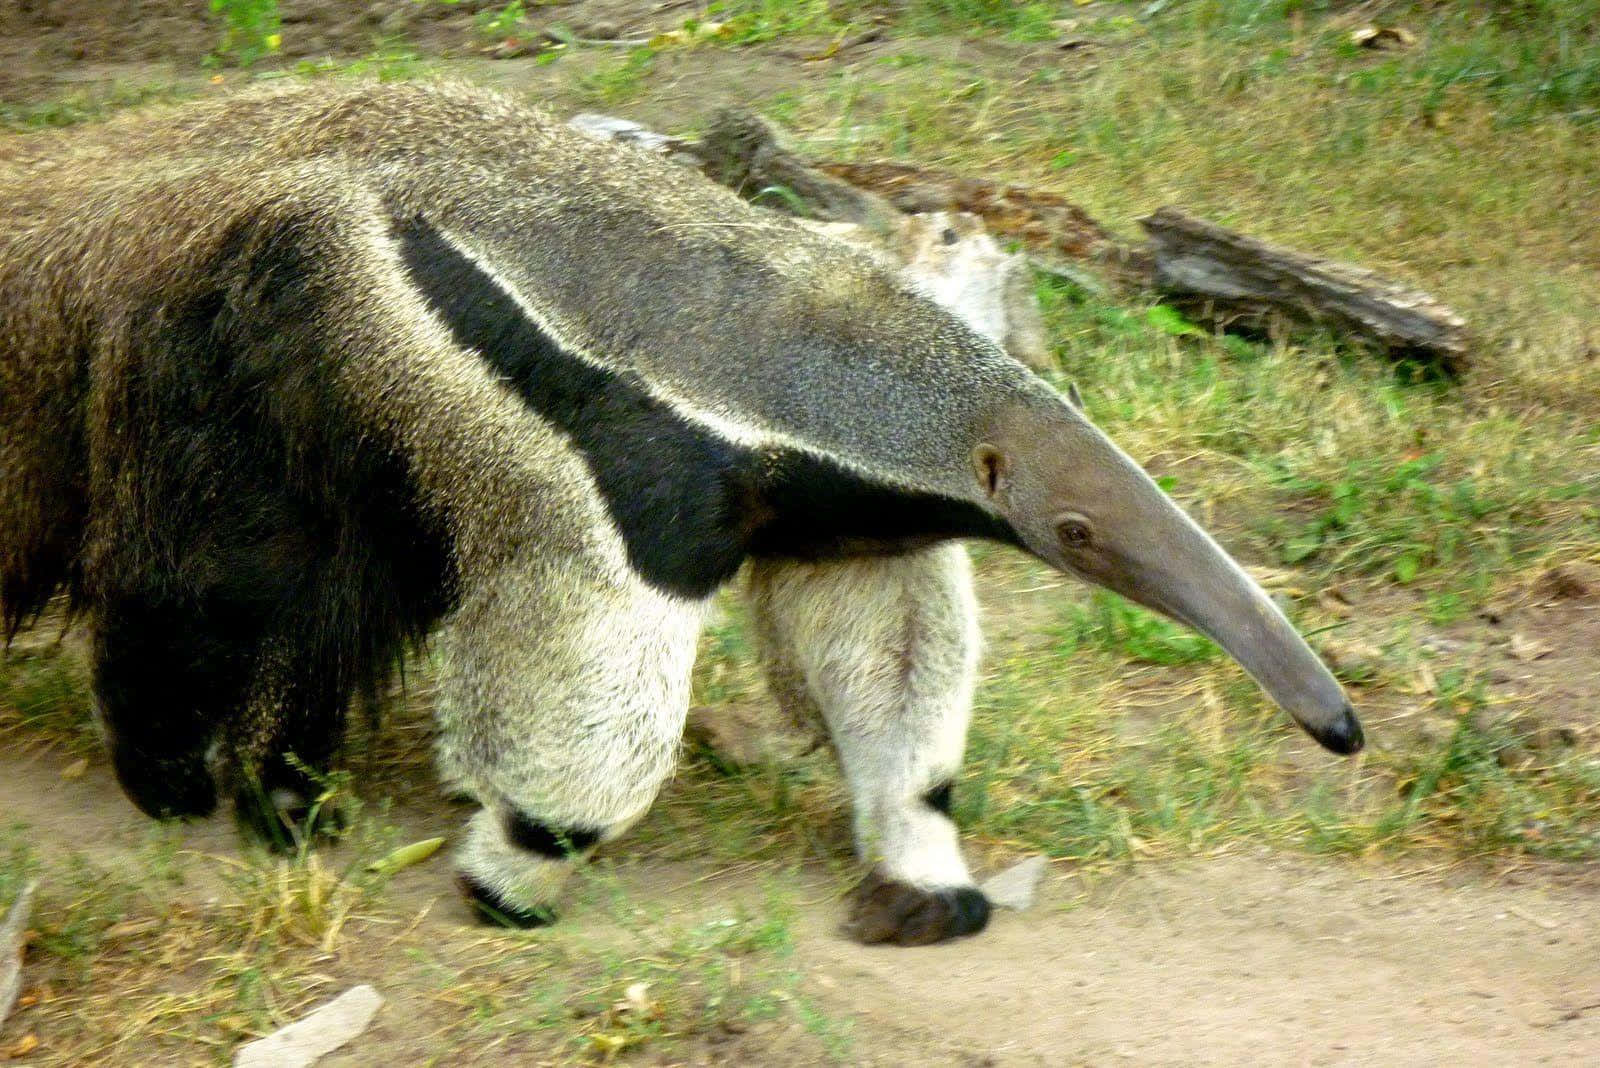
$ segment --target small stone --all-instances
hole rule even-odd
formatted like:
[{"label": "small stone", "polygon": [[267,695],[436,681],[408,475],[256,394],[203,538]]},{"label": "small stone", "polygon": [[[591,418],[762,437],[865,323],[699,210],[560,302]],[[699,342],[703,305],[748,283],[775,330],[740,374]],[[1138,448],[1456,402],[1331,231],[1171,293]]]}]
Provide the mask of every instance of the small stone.
[{"label": "small stone", "polygon": [[617,40],[621,35],[621,29],[619,25],[613,22],[605,20],[598,20],[588,23],[580,23],[573,27],[576,36],[581,39],[604,41]]},{"label": "small stone", "polygon": [[299,1020],[266,1037],[240,1047],[234,1054],[233,1068],[306,1068],[357,1036],[368,1027],[382,1002],[382,998],[372,986],[363,984],[352,988]]},{"label": "small stone", "polygon": [[1537,660],[1550,656],[1555,650],[1550,644],[1534,638],[1529,637],[1521,633],[1515,633],[1510,640],[1510,652],[1516,659],[1526,662]]},{"label": "small stone", "polygon": [[1455,735],[1459,725],[1454,718],[1440,716],[1428,716],[1417,722],[1416,733],[1423,743],[1432,747],[1440,747],[1448,744]]},{"label": "small stone", "polygon": [[1384,651],[1368,641],[1328,639],[1322,642],[1320,651],[1328,665],[1343,681],[1356,685],[1365,685],[1376,680],[1383,665]]},{"label": "small stone", "polygon": [[1035,902],[1038,886],[1047,867],[1047,859],[1042,856],[1034,856],[1026,859],[986,880],[980,888],[993,906],[1021,912],[1031,908]]},{"label": "small stone", "polygon": [[1469,646],[1468,642],[1458,639],[1437,635],[1428,635],[1419,640],[1419,644],[1422,648],[1437,654],[1449,656],[1459,654],[1467,650]]},{"label": "small stone", "polygon": [[378,23],[378,32],[382,35],[388,37],[395,37],[402,36],[410,30],[412,23],[412,14],[407,8],[397,7],[383,16]]}]

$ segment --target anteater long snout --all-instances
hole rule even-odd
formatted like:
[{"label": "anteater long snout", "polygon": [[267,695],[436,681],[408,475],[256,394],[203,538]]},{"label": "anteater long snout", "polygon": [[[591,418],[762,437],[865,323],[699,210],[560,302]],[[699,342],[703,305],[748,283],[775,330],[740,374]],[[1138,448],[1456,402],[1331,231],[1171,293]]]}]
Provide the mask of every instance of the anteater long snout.
[{"label": "anteater long snout", "polygon": [[1317,742],[1344,755],[1362,748],[1363,732],[1340,685],[1262,588],[1133,461],[1073,407],[1052,398],[1002,411],[973,453],[979,483],[1028,548],[1046,561],[1192,627],[1219,643]]},{"label": "anteater long snout", "polygon": [[1341,755],[1357,752],[1365,742],[1362,729],[1341,686],[1269,596],[1221,548],[1174,505],[1169,505],[1190,530],[1166,577],[1150,586],[1147,604],[1209,636],[1231,655],[1284,710],[1324,747]]}]

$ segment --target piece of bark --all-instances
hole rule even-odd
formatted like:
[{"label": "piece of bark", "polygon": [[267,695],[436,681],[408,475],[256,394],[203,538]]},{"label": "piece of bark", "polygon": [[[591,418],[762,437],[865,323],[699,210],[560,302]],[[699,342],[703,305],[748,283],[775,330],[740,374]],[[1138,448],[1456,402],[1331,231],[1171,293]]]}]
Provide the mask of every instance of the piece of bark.
[{"label": "piece of bark", "polygon": [[3,923],[0,923],[0,1027],[4,1024],[20,992],[23,951],[32,898],[37,883],[29,883],[23,889],[12,905]]},{"label": "piece of bark", "polygon": [[367,1028],[382,1003],[382,998],[372,986],[363,984],[352,988],[299,1020],[263,1038],[240,1047],[234,1054],[233,1068],[305,1068],[356,1037]]},{"label": "piece of bark", "polygon": [[1431,297],[1363,268],[1319,258],[1254,239],[1166,206],[1140,222],[1151,239],[1154,284],[1192,314],[1225,325],[1267,328],[1276,317],[1325,326],[1372,341],[1397,355],[1436,361],[1448,371],[1459,372],[1468,364],[1466,323],[1459,315]]},{"label": "piece of bark", "polygon": [[775,126],[751,112],[735,108],[717,112],[705,137],[694,148],[709,177],[736,190],[745,198],[777,210],[819,220],[856,223],[887,234],[898,225],[898,211],[882,198],[811,166],[793,152]]},{"label": "piece of bark", "polygon": [[573,116],[568,120],[568,125],[595,140],[612,141],[630,146],[650,154],[663,156],[671,161],[697,168],[703,167],[703,162],[695,152],[695,146],[679,138],[658,133],[634,121],[604,114],[584,112]]}]

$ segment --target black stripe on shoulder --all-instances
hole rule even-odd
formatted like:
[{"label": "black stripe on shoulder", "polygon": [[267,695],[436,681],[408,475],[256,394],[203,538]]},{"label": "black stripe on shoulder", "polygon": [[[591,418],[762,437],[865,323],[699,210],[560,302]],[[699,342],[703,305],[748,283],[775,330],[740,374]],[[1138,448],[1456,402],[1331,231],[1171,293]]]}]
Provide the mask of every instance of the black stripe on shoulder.
[{"label": "black stripe on shoulder", "polygon": [[753,532],[750,549],[757,556],[817,559],[905,552],[954,538],[979,537],[1018,546],[1022,543],[1009,524],[970,502],[872,480],[829,457],[787,450],[764,463],[760,494],[772,517]]},{"label": "black stripe on shoulder", "polygon": [[460,345],[472,349],[517,390],[529,407],[565,432],[582,453],[627,548],[632,566],[645,580],[667,592],[687,597],[706,597],[733,576],[747,555],[816,559],[907,551],[953,537],[982,537],[1019,544],[1009,525],[972,503],[906,489],[872,479],[827,456],[784,447],[757,451],[722,438],[709,428],[685,418],[647,390],[637,376],[597,365],[567,350],[502,287],[423,218],[399,224],[396,234],[408,272]]},{"label": "black stripe on shoulder", "polygon": [[744,558],[754,474],[750,454],[686,420],[635,382],[575,355],[528,316],[518,302],[424,219],[418,218],[402,226],[397,234],[408,271],[461,345],[477,350],[496,372],[510,382],[532,409],[565,432],[582,453],[628,548],[631,564],[648,581],[667,592],[690,597],[706,597],[734,575]]}]

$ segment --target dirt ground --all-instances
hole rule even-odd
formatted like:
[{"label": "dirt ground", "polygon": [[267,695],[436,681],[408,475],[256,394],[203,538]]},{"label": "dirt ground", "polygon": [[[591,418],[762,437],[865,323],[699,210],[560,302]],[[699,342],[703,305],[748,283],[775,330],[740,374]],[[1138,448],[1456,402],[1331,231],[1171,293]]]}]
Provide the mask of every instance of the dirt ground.
[{"label": "dirt ground", "polygon": [[[829,1017],[851,1022],[847,1062],[873,1065],[1252,1064],[1293,1065],[1487,1063],[1600,1064],[1600,871],[1592,865],[1516,864],[1491,870],[1432,860],[1351,861],[1293,856],[1238,846],[1211,856],[1086,873],[1054,864],[1033,910],[1003,914],[977,939],[919,950],[859,947],[837,932],[843,911],[829,872],[803,868],[791,883],[804,903],[793,920],[799,991]],[[0,4],[0,101],[28,101],[154,79],[206,88],[211,74],[199,67],[217,32],[199,0],[3,0]],[[1549,722],[1591,729],[1600,691],[1600,603],[1531,597],[1500,621],[1473,620],[1440,637],[1452,655],[1491,657],[1499,700],[1542,710]],[[49,745],[0,748],[0,826],[21,823],[40,845],[67,843],[102,871],[124,872],[144,862],[152,826],[125,801],[100,756],[78,777],[62,776],[75,757]],[[486,4],[286,3],[285,58],[363,54],[394,32],[473,78],[507,87],[556,86],[551,71],[530,59],[490,62],[471,20]],[[442,998],[395,949],[392,925],[356,927],[330,969],[343,985],[372,981],[388,1000],[368,1035],[324,1064],[528,1063],[533,1048],[514,1037],[441,1051],[438,1036],[463,1009]],[[662,126],[694,121],[742,86],[749,92],[827,76],[798,48],[761,54],[709,51],[659,57],[659,89],[626,112]],[[760,865],[631,858],[624,848],[611,864],[625,894],[684,920],[715,919],[739,902],[759,903],[771,878],[791,876]],[[384,896],[385,915],[416,918],[418,940],[464,960],[482,940],[451,888],[447,857],[441,856],[398,875]],[[690,1054],[701,1063],[810,1064],[821,1056],[798,1018],[783,1015]],[[681,23],[684,5],[590,2],[551,8],[549,16],[583,36],[638,36]],[[200,856],[178,894],[200,906],[223,891],[220,859],[239,856],[234,828],[221,819],[183,829],[180,847]],[[455,831],[462,815],[419,786],[386,816],[407,840]],[[575,946],[622,937],[604,908],[579,906],[548,936]],[[0,1061],[14,1036],[36,1030],[45,1045],[18,1063],[53,1063],[46,1007],[21,1007],[0,1036]],[[1531,660],[1508,653],[1513,633],[1557,651]],[[615,58],[596,51],[562,60],[580,67]],[[887,41],[862,47],[862,60],[896,47]]]},{"label": "dirt ground", "polygon": [[[1086,880],[1061,867],[1048,874],[1038,903],[1025,914],[1003,913],[978,938],[921,950],[859,947],[836,933],[841,911],[820,871],[801,872],[801,891],[815,890],[795,920],[795,958],[802,992],[829,1015],[853,1021],[849,1062],[865,1064],[1061,1065],[1074,1063],[1339,1065],[1346,1064],[1593,1064],[1600,1049],[1600,871],[1546,865],[1510,870],[1490,880],[1447,867],[1419,870],[1241,852],[1182,863],[1148,864]],[[71,842],[95,865],[113,871],[140,863],[151,826],[124,801],[103,764],[74,781],[61,777],[65,757],[0,753],[0,811],[23,818],[40,841]],[[415,1063],[443,1054],[445,1063],[515,1063],[516,1046],[440,1050],[438,997],[385,959],[392,929],[374,926],[355,933],[341,952],[341,979],[375,983],[390,1002],[354,1050],[329,1057],[329,1066]],[[616,871],[625,892],[683,919],[714,918],[738,901],[760,901],[761,876],[690,863],[629,863],[623,853]],[[439,949],[469,952],[481,935],[465,921],[442,857],[397,876],[385,901],[399,917],[428,908],[416,936]],[[710,1063],[812,1064],[796,1023],[764,1026],[701,1055]],[[232,826],[220,820],[187,828],[182,847],[207,856],[230,857],[236,848]],[[573,908],[551,937],[574,941],[607,935],[604,911]],[[450,814],[405,805],[390,816],[410,834],[446,832]],[[179,892],[199,901],[220,891],[201,864]],[[12,1027],[37,1026],[37,1010],[23,1009]]]}]

